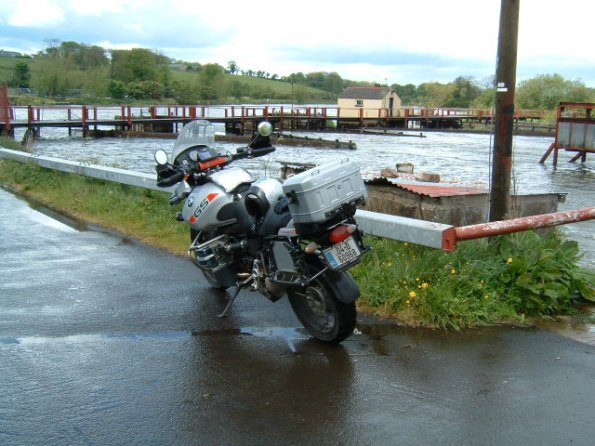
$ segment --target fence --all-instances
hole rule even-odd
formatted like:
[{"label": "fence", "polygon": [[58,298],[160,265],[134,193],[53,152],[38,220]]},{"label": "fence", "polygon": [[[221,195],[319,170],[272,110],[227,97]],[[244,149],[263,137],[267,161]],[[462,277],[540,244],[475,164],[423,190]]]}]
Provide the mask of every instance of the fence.
[{"label": "fence", "polygon": [[[357,210],[356,217],[358,224],[366,234],[417,244],[434,248],[449,250],[454,249],[454,227],[449,225],[361,210]],[[132,186],[162,191],[170,191],[174,188],[159,188],[156,184],[156,176],[154,175],[105,166],[93,165],[45,156],[37,156],[14,150],[0,148],[0,157],[24,163],[30,162],[42,167],[80,175],[124,184]]]}]

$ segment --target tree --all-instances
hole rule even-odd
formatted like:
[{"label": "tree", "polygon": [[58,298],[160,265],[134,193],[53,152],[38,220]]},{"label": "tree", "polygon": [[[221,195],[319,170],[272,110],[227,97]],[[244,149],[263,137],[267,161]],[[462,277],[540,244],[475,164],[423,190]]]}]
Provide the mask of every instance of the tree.
[{"label": "tree", "polygon": [[164,56],[154,53],[148,49],[140,48],[136,48],[129,50],[112,50],[111,78],[127,83],[134,81],[138,81],[153,80],[157,79],[157,73],[164,67],[168,70],[169,59]]},{"label": "tree", "polygon": [[403,105],[407,104],[408,105],[415,105],[417,101],[418,97],[417,88],[415,85],[411,84],[401,85],[397,84],[393,84],[392,87],[397,93],[401,100]]},{"label": "tree", "polygon": [[474,82],[473,78],[458,76],[452,84],[452,91],[451,96],[444,105],[448,107],[469,107],[473,100],[479,96],[481,92],[480,88]]},{"label": "tree", "polygon": [[442,84],[438,82],[421,83],[418,87],[420,105],[431,107],[439,107],[444,106],[452,96],[454,89],[454,84]]},{"label": "tree", "polygon": [[18,62],[15,66],[13,75],[8,84],[12,87],[23,88],[29,88],[31,77],[29,66],[26,62]]},{"label": "tree", "polygon": [[551,75],[540,75],[528,80],[521,82],[518,86],[516,92],[516,102],[518,108],[535,109],[545,109],[552,110],[556,108],[561,101],[588,102],[593,99],[593,93],[592,89],[587,88],[581,80],[570,81],[564,79],[560,74],[553,74]]},{"label": "tree", "polygon": [[233,75],[238,72],[239,72],[239,67],[236,62],[232,60],[228,62],[228,66],[227,69],[229,73]]},{"label": "tree", "polygon": [[325,79],[324,86],[324,90],[334,93],[339,94],[344,90],[344,85],[343,80],[339,74],[335,72],[332,72],[327,75]]},{"label": "tree", "polygon": [[126,93],[126,87],[124,83],[120,81],[111,79],[109,83],[107,89],[110,96],[115,99],[122,99],[125,97]]}]

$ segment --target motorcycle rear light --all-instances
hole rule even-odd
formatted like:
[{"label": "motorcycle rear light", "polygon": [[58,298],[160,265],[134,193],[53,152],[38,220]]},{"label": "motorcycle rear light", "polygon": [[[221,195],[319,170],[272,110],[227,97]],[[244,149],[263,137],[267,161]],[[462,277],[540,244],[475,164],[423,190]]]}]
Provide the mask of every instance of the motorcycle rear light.
[{"label": "motorcycle rear light", "polygon": [[347,225],[340,225],[334,228],[329,234],[329,241],[334,244],[343,241],[356,231],[357,227],[358,226],[351,224]]}]

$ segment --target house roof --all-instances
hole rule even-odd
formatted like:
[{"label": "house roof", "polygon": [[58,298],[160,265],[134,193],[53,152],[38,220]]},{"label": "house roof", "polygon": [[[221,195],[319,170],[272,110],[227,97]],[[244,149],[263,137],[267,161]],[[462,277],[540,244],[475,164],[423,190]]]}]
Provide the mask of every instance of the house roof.
[{"label": "house roof", "polygon": [[388,87],[349,87],[338,97],[341,99],[383,99],[386,95],[390,93],[391,89]]}]

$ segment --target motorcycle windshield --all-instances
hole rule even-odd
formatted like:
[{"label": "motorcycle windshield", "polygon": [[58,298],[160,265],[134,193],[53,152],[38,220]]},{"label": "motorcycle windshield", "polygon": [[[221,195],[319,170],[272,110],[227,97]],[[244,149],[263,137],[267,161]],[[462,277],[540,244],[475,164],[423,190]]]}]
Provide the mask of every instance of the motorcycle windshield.
[{"label": "motorcycle windshield", "polygon": [[172,153],[172,160],[175,160],[182,152],[191,147],[202,146],[212,147],[215,139],[215,128],[209,121],[203,120],[195,120],[187,124],[183,127],[175,141]]}]

